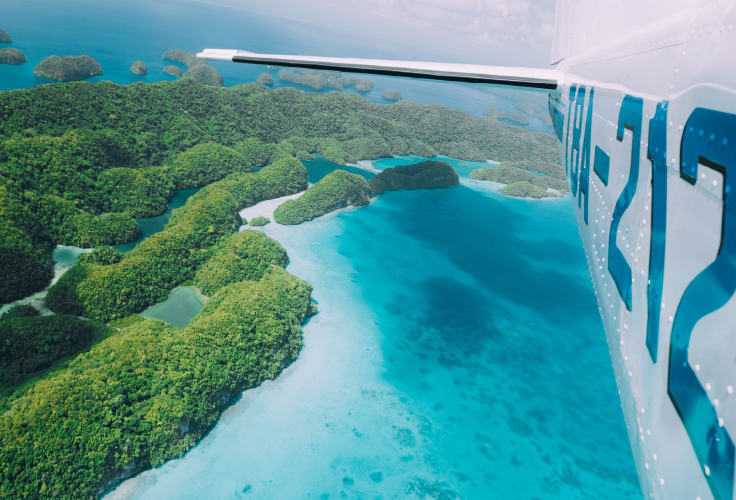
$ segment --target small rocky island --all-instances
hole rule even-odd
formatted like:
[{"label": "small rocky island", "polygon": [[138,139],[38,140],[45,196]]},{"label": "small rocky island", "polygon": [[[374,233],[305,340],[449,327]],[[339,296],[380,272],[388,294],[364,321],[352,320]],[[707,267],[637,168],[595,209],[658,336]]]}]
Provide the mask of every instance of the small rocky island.
[{"label": "small rocky island", "polygon": [[60,56],[52,55],[41,61],[34,69],[34,75],[40,77],[63,82],[78,81],[103,74],[101,65],[95,60],[87,55],[75,56]]},{"label": "small rocky island", "polygon": [[164,72],[170,75],[177,77],[181,77],[183,74],[182,70],[178,67],[174,65],[171,65],[164,68]]},{"label": "small rocky island", "polygon": [[484,110],[483,115],[498,120],[504,119],[518,123],[522,125],[529,125],[530,121],[528,117],[525,113],[509,113],[499,110],[494,107],[489,107]]},{"label": "small rocky island", "polygon": [[0,43],[12,43],[12,38],[2,29],[0,29]]},{"label": "small rocky island", "polygon": [[165,52],[163,56],[164,59],[182,63],[187,65],[187,67],[190,67],[201,62],[202,64],[207,62],[203,60],[197,59],[195,52],[189,52],[178,49],[174,49]]},{"label": "small rocky island", "polygon": [[503,165],[496,167],[486,167],[474,170],[469,175],[470,179],[483,180],[506,184],[508,184],[500,190],[501,194],[514,197],[544,198],[549,197],[555,198],[559,196],[555,193],[547,190],[550,188],[559,192],[562,197],[568,190],[568,186],[567,182],[547,176],[540,176],[514,167]]},{"label": "small rocky island", "polygon": [[264,72],[260,75],[256,81],[256,83],[262,84],[265,85],[273,85],[274,81],[272,75]]},{"label": "small rocky island", "polygon": [[[173,68],[169,65],[164,71],[174,76],[180,76],[189,77],[203,84],[211,86],[224,86],[224,80],[220,73],[210,65],[208,61],[196,58],[196,52],[189,52],[178,49],[173,49],[164,53],[162,58],[186,64],[189,69],[183,75],[167,71],[168,68]],[[181,73],[180,69],[177,73]]]},{"label": "small rocky island", "polygon": [[453,167],[446,162],[429,160],[415,164],[399,166],[385,169],[369,181],[374,196],[390,190],[407,189],[427,189],[453,186],[459,184],[459,176]]},{"label": "small rocky island", "polygon": [[402,98],[400,91],[391,89],[386,89],[382,94],[383,97],[390,100],[401,100]]},{"label": "small rocky island", "polygon": [[18,65],[28,62],[25,56],[20,50],[13,48],[2,48],[0,51],[0,64]]},{"label": "small rocky island", "polygon": [[249,225],[253,227],[259,227],[264,226],[270,223],[270,219],[267,217],[263,216],[259,216],[252,219],[248,222]]},{"label": "small rocky island", "polygon": [[282,70],[278,73],[278,77],[282,80],[307,86],[319,90],[323,90],[327,88],[333,88],[339,90],[346,88],[354,87],[359,90],[369,92],[373,89],[373,82],[369,79],[360,79],[353,75],[344,78],[340,72],[328,71],[322,71],[307,69],[299,69],[295,71]]},{"label": "small rocky island", "polygon": [[369,79],[363,79],[358,82],[355,86],[355,87],[358,91],[365,92],[370,92],[373,90],[374,86],[371,80]]},{"label": "small rocky island", "polygon": [[221,74],[214,68],[204,61],[204,63],[196,64],[192,66],[184,73],[183,77],[189,77],[205,85],[214,86],[224,86],[224,80]]},{"label": "small rocky island", "polygon": [[145,64],[141,61],[139,60],[137,61],[136,61],[131,65],[130,70],[133,74],[141,76],[146,75],[147,75],[147,68]]}]

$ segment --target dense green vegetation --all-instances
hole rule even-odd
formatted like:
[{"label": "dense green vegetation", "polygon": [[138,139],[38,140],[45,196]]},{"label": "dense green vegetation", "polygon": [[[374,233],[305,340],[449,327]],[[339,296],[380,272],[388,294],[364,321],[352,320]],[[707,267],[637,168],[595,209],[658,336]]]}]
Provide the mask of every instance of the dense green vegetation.
[{"label": "dense green vegetation", "polygon": [[222,241],[213,251],[212,256],[196,274],[194,282],[206,296],[212,295],[228,284],[247,280],[258,281],[272,265],[284,268],[289,261],[286,252],[278,242],[268,237],[259,231],[245,230]]},{"label": "dense green vegetation", "polygon": [[[444,107],[401,101],[391,106],[377,106],[352,93],[307,94],[290,88],[271,90],[257,83],[229,88],[205,87],[186,77],[180,81],[122,86],[110,82],[58,84],[0,93],[0,302],[7,302],[39,290],[49,282],[52,268],[49,249],[60,243],[98,248],[82,257],[49,291],[45,304],[60,316],[36,317],[31,310],[14,309],[3,317],[2,379],[6,396],[0,398],[0,495],[5,498],[89,498],[128,475],[186,452],[214,422],[226,401],[238,391],[273,377],[296,356],[301,342],[300,321],[316,310],[309,299],[312,287],[282,270],[288,259],[280,245],[257,231],[235,234],[242,222],[237,211],[260,201],[306,190],[306,170],[294,156],[320,155],[338,163],[410,154],[430,157],[439,154],[470,160],[558,162],[555,139],[545,134],[533,134]],[[306,220],[344,203],[367,203],[371,190],[364,178],[336,172],[305,192],[301,204],[279,207],[287,220]],[[166,298],[174,287],[193,280],[212,297],[186,329],[173,328],[158,320],[143,320],[136,313]],[[106,245],[132,239],[138,234],[134,218],[162,214],[177,188],[207,185],[172,214],[165,229],[123,256]],[[112,329],[74,316],[110,321]],[[187,54],[171,54],[196,64]]]},{"label": "dense green vegetation", "polygon": [[452,166],[442,161],[426,161],[415,164],[399,166],[385,169],[375,177],[370,180],[370,186],[374,195],[378,195],[387,190],[408,189],[427,189],[453,186],[459,184],[459,176]]},{"label": "dense green vegetation", "polygon": [[305,193],[298,198],[286,201],[275,210],[273,216],[277,223],[287,225],[299,224],[305,221],[311,220],[334,210],[348,206],[364,206],[370,202],[371,188],[368,182],[364,177],[341,170],[335,170],[307,189]]},{"label": "dense green vegetation", "polygon": [[22,317],[31,317],[40,315],[40,311],[34,307],[30,305],[23,304],[19,304],[12,307],[0,316],[0,319],[6,320],[7,319]]},{"label": "dense green vegetation", "polygon": [[253,226],[254,227],[259,227],[264,226],[270,223],[270,219],[268,217],[260,216],[259,216],[254,218],[249,221],[249,225]]},{"label": "dense green vegetation", "polygon": [[490,107],[484,110],[483,115],[499,120],[503,119],[511,121],[518,123],[522,125],[529,125],[530,121],[526,113],[509,113],[499,110],[494,107]]},{"label": "dense green vegetation", "polygon": [[[466,160],[483,161],[488,158],[500,161],[519,161],[533,158],[559,164],[556,139],[548,134],[532,133],[438,105],[425,105],[403,100],[392,106],[374,105],[358,95],[335,92],[324,94],[304,93],[291,88],[270,89],[257,83],[225,88],[214,88],[200,85],[190,79],[176,81],[122,86],[110,82],[90,83],[79,82],[0,93],[0,137],[9,138],[31,133],[56,138],[83,125],[98,134],[112,130],[123,141],[134,167],[163,165],[174,155],[198,144],[212,141],[236,149],[236,144],[248,138],[256,138],[265,143],[278,143],[291,137],[336,139],[351,156],[344,161],[379,158],[383,156],[414,154],[429,156],[440,154]],[[414,150],[420,144],[434,152],[430,155]]]},{"label": "dense green vegetation", "polygon": [[[564,195],[569,188],[566,182],[547,176],[539,176],[529,172],[512,167],[503,165],[496,167],[486,167],[474,170],[470,172],[469,177],[473,179],[482,180],[488,180],[509,185],[501,190],[501,192],[510,196],[532,197],[536,198],[549,197],[556,197],[556,194],[546,191],[549,188],[555,189]],[[533,186],[540,189],[532,189],[528,186]]]},{"label": "dense green vegetation", "polygon": [[59,56],[53,55],[45,58],[35,67],[33,72],[35,76],[42,77],[58,81],[66,82],[80,80],[103,74],[101,65],[95,60],[87,55],[75,56]]},{"label": "dense green vegetation", "polygon": [[300,324],[311,311],[310,285],[274,266],[261,280],[230,284],[212,297],[197,317],[184,329],[174,328],[158,320],[147,320],[115,333],[71,361],[63,368],[50,373],[13,399],[5,400],[0,425],[0,495],[4,498],[41,498],[78,499],[94,497],[108,486],[140,470],[182,455],[213,425],[226,402],[238,392],[275,376],[296,357],[302,341]]},{"label": "dense green vegetation", "polygon": [[116,250],[106,246],[95,248],[92,252],[79,255],[77,262],[80,263],[87,263],[103,265],[109,265],[119,263],[123,256]]},{"label": "dense green vegetation", "polygon": [[32,315],[29,310],[21,311],[17,310],[4,314],[0,319],[0,394],[51,365],[54,361],[75,354],[85,349],[96,339],[108,332],[108,327],[100,323],[82,320],[74,316],[57,315],[49,316]]},{"label": "dense green vegetation", "polygon": [[502,162],[500,166],[521,169],[541,173],[547,176],[561,180],[565,180],[567,178],[564,166],[555,162],[549,162],[537,160],[532,158],[524,161],[508,161]]},{"label": "dense green vegetation", "polygon": [[260,75],[256,81],[256,83],[258,83],[264,85],[273,85],[274,81],[272,75],[264,72]]},{"label": "dense green vegetation", "polygon": [[27,62],[26,56],[19,50],[15,48],[2,48],[0,51],[0,64],[17,65],[23,64]]},{"label": "dense green vegetation", "polygon": [[235,173],[220,181],[209,185],[190,198],[184,206],[174,211],[164,230],[148,238],[131,251],[125,254],[119,264],[101,265],[84,262],[72,267],[49,291],[45,302],[53,312],[75,314],[105,321],[125,317],[138,312],[166,298],[170,290],[186,280],[193,278],[196,271],[211,254],[211,250],[221,239],[235,233],[242,222],[237,211],[260,201],[296,193],[307,188],[306,170],[298,160],[285,155],[282,159],[256,173]]},{"label": "dense green vegetation", "polygon": [[541,198],[552,197],[557,197],[557,195],[549,192],[542,187],[530,183],[526,181],[517,181],[506,186],[499,191],[501,193],[508,196],[517,197]]},{"label": "dense green vegetation", "polygon": [[[188,69],[183,75],[185,77],[189,77],[202,84],[216,86],[224,86],[224,81],[220,73],[212,67],[207,60],[199,59],[196,56],[196,52],[189,52],[178,49],[173,49],[164,53],[163,58],[183,63],[187,65]],[[176,68],[179,72],[166,71],[175,76],[182,76],[180,68],[170,66],[166,68]]]},{"label": "dense green vegetation", "polygon": [[141,168],[114,168],[100,172],[96,183],[100,191],[100,209],[105,212],[127,212],[136,218],[146,218],[161,214],[166,211],[169,202],[176,192],[174,180],[170,174],[168,167],[143,167]]},{"label": "dense green vegetation", "polygon": [[85,248],[122,243],[134,240],[139,234],[137,223],[129,213],[110,213],[97,217],[87,212],[77,209],[71,201],[60,197],[45,195],[37,198],[33,195],[29,195],[30,204],[47,231],[53,242],[57,244],[77,246]]},{"label": "dense green vegetation", "polygon": [[214,143],[205,143],[196,146],[175,156],[171,162],[170,176],[173,180],[177,189],[189,189],[206,185],[223,178],[231,173],[238,172],[249,172],[253,169],[247,165],[247,160],[238,152],[230,148]]},{"label": "dense green vegetation", "polygon": [[110,321],[108,325],[115,328],[122,329],[127,328],[135,324],[146,320],[138,314],[133,314],[128,317]]},{"label": "dense green vegetation", "polygon": [[52,261],[49,250],[52,244],[48,235],[29,205],[28,201],[11,181],[6,181],[0,176],[0,304],[10,302],[28,295],[46,286],[53,276]]},{"label": "dense green vegetation", "polygon": [[[373,88],[373,82],[369,79],[362,80],[353,75],[344,78],[340,72],[330,71],[324,71],[308,69],[297,69],[294,71],[281,70],[278,74],[279,79],[307,86],[319,90],[330,88],[341,90],[348,87],[356,87],[357,90],[370,92]],[[270,84],[274,83],[272,77]],[[265,72],[262,76],[267,75]]]}]

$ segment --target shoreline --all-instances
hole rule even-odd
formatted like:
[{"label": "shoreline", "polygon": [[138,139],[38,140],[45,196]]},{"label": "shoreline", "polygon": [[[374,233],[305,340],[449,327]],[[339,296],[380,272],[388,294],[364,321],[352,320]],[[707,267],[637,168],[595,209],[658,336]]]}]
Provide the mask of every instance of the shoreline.
[{"label": "shoreline", "polygon": [[382,171],[375,168],[373,160],[361,160],[356,163],[345,163],[345,166],[356,168],[367,171],[372,173],[377,174],[381,173]]},{"label": "shoreline", "polygon": [[[468,182],[464,183],[467,187],[480,187],[485,189],[489,188],[493,191],[507,198],[513,199],[533,201],[552,201],[565,199],[567,195],[557,196],[547,196],[543,198],[537,198],[525,196],[526,197],[510,196],[499,191],[509,184],[500,183],[488,180],[479,180],[470,178],[466,178]],[[559,195],[561,193],[549,187],[546,191],[553,195],[555,194]],[[461,180],[461,184],[463,184],[462,179]]]},{"label": "shoreline", "polygon": [[[55,314],[45,306],[45,298],[49,288],[55,284],[65,272],[69,270],[76,262],[76,258],[73,263],[67,265],[61,263],[57,260],[53,260],[53,276],[48,285],[43,289],[31,295],[18,299],[15,301],[0,306],[0,318],[11,308],[17,305],[30,305],[36,308],[42,316],[47,316]],[[76,246],[58,245],[52,250],[52,260],[55,250],[70,250],[77,253],[77,255],[92,252],[93,248],[85,249]]]},{"label": "shoreline", "polygon": [[[267,217],[271,222],[276,223],[273,217],[273,213],[277,207],[286,201],[298,198],[307,191],[303,191],[298,193],[282,197],[262,201],[239,211],[240,217],[248,221],[260,216]],[[250,225],[246,224],[243,224],[239,230],[240,231]]]}]

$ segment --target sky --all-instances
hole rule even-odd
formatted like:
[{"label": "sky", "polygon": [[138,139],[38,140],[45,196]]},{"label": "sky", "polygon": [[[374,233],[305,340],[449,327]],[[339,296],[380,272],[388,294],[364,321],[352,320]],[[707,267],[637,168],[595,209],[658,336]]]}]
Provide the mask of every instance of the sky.
[{"label": "sky", "polygon": [[[418,59],[431,58],[436,61],[541,67],[548,68],[553,34],[555,0],[271,0],[267,2],[256,0],[197,0],[206,3],[214,3],[248,11],[260,12],[291,20],[315,24],[353,38],[368,37],[381,39],[394,49],[395,58]],[[345,55],[339,53],[314,55]]]}]

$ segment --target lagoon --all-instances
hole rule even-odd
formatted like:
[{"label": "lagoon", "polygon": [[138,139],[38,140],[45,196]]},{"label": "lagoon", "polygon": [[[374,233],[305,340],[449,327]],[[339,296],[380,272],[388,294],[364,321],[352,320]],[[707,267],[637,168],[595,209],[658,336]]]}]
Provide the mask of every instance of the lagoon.
[{"label": "lagoon", "polygon": [[165,301],[155,305],[151,306],[139,314],[143,317],[148,319],[153,318],[159,319],[164,321],[175,327],[182,328],[186,327],[195,316],[199,313],[203,306],[197,291],[192,286],[182,286],[173,290]]}]

